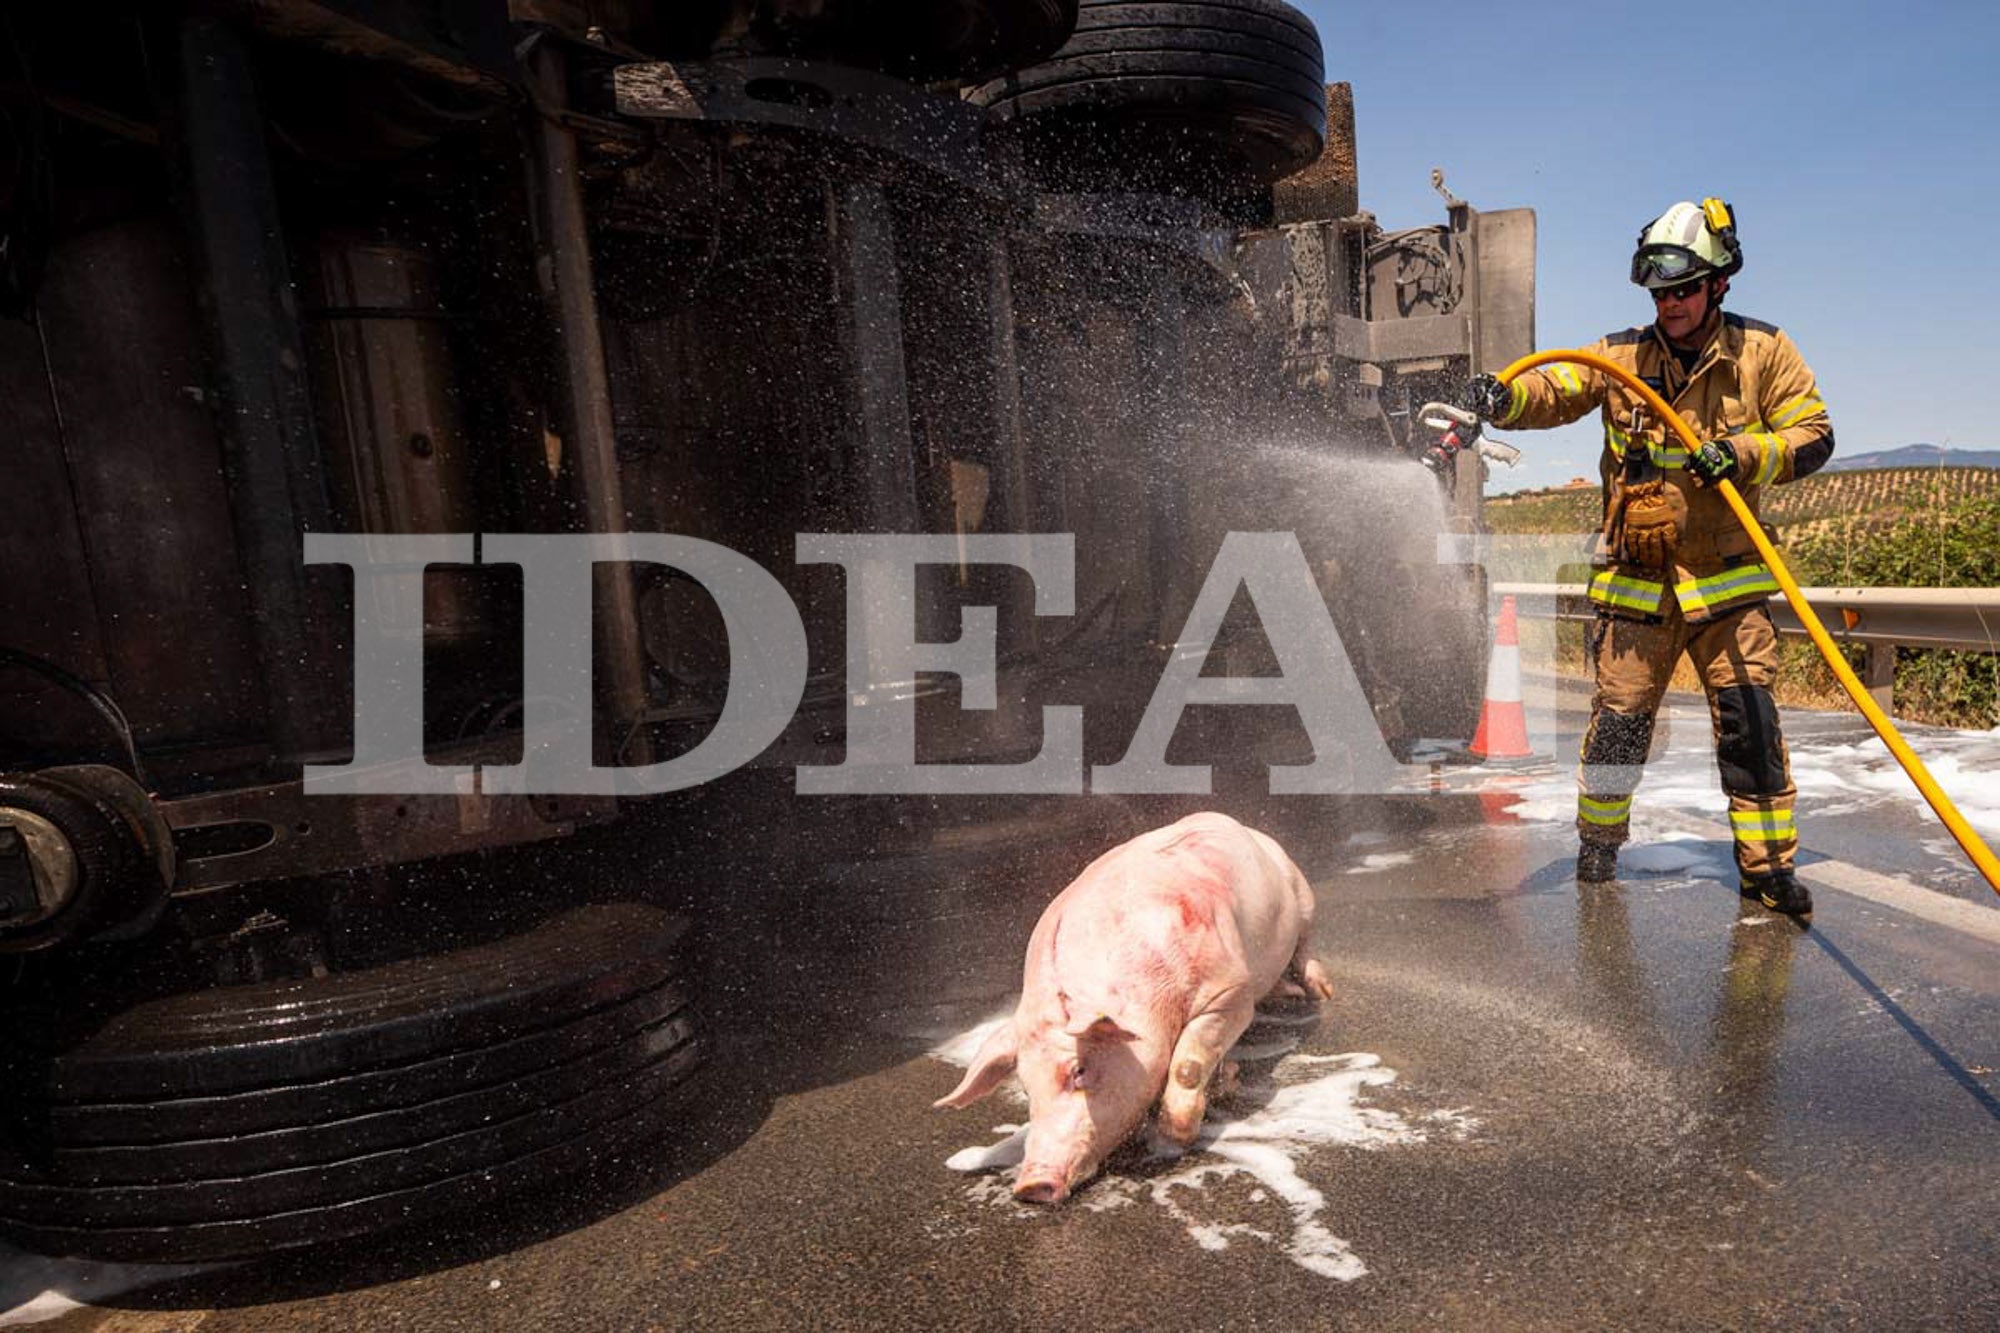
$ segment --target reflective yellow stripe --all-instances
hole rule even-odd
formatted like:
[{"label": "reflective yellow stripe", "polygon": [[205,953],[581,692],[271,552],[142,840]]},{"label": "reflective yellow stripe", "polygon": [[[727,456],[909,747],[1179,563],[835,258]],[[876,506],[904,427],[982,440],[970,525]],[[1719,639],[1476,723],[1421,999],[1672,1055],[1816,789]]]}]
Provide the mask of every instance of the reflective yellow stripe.
[{"label": "reflective yellow stripe", "polygon": [[1510,405],[1505,420],[1497,424],[1504,425],[1518,417],[1526,405],[1527,393],[1523,377],[1517,377],[1510,385]]},{"label": "reflective yellow stripe", "polygon": [[1780,591],[1779,586],[1766,565],[1754,562],[1728,569],[1720,573],[1692,579],[1676,584],[1674,588],[1675,598],[1684,612],[1704,612],[1753,595],[1767,595]]},{"label": "reflective yellow stripe", "polygon": [[1775,480],[1790,452],[1781,437],[1771,432],[1763,421],[1756,420],[1739,429],[1732,430],[1730,437],[1735,440],[1749,440],[1759,445],[1759,464],[1755,474],[1743,474],[1738,483],[1743,486],[1766,485]]},{"label": "reflective yellow stripe", "polygon": [[1607,414],[1604,423],[1606,444],[1613,456],[1623,461],[1634,446],[1635,439],[1644,443],[1649,458],[1655,465],[1665,469],[1684,469],[1690,453],[1679,441],[1677,435],[1670,435],[1664,439],[1653,439],[1646,435],[1635,436],[1613,422]]},{"label": "reflective yellow stripe", "polygon": [[1578,801],[1578,814],[1583,821],[1602,826],[1614,826],[1627,821],[1633,798],[1629,796],[1602,802],[1579,794]]},{"label": "reflective yellow stripe", "polygon": [[1771,484],[1781,472],[1786,456],[1785,444],[1775,435],[1761,437],[1760,442],[1763,447],[1763,459],[1755,484],[1764,485]]},{"label": "reflective yellow stripe", "polygon": [[1593,574],[1589,588],[1589,598],[1595,602],[1638,611],[1647,614],[1658,614],[1666,591],[1664,582],[1637,579],[1616,574],[1609,569]]},{"label": "reflective yellow stripe", "polygon": [[1773,425],[1779,429],[1783,429],[1816,412],[1824,411],[1824,402],[1816,393],[1799,396],[1778,409],[1771,417]]},{"label": "reflective yellow stripe", "polygon": [[1657,442],[1651,442],[1649,448],[1651,458],[1654,463],[1664,469],[1680,469],[1685,467],[1690,455],[1685,446],[1678,443],[1664,444]]},{"label": "reflective yellow stripe", "polygon": [[1767,485],[1774,481],[1781,469],[1787,454],[1786,446],[1780,437],[1772,433],[1758,432],[1747,436],[1758,444],[1760,453],[1759,465],[1755,475],[1746,479],[1749,485]]},{"label": "reflective yellow stripe", "polygon": [[1797,835],[1795,817],[1792,811],[1730,811],[1732,831],[1737,841],[1770,842],[1795,839]]},{"label": "reflective yellow stripe", "polygon": [[[1645,441],[1648,455],[1654,464],[1664,469],[1677,469],[1685,467],[1689,455],[1684,446],[1679,444],[1677,439],[1673,442],[1665,443],[1649,439]],[[1633,446],[1634,436],[1608,421],[1604,425],[1607,446],[1616,458],[1623,460]]]},{"label": "reflective yellow stripe", "polygon": [[1564,393],[1570,396],[1578,396],[1584,392],[1583,382],[1575,366],[1567,363],[1557,363],[1547,368],[1547,372],[1551,378]]}]

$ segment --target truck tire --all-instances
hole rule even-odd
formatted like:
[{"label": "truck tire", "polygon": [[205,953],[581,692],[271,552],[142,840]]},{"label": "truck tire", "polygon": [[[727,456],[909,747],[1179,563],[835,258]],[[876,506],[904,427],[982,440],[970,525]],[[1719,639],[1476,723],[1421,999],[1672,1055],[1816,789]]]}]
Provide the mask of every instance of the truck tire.
[{"label": "truck tire", "polygon": [[1311,20],[1281,0],[1185,0],[1179,3],[1130,3],[1125,0],[1084,0],[1074,35],[1052,58],[973,88],[968,98],[1025,128],[1038,163],[1057,185],[1208,189],[1268,185],[1317,161],[1324,142],[1326,114],[1322,48]]},{"label": "truck tire", "polygon": [[11,1016],[5,1053],[10,1106],[0,1117],[0,1236],[43,1253],[139,1262],[201,1262],[385,1231],[540,1184],[552,1184],[661,1127],[678,1103],[670,1095],[700,1061],[702,1050],[686,1001],[683,921],[645,905],[622,904],[579,908],[513,939],[346,974],[212,989],[140,1003],[102,1022]]},{"label": "truck tire", "polygon": [[656,6],[641,43],[669,59],[699,59],[725,49],[870,68],[922,81],[983,78],[1042,59],[1057,50],[1076,24],[1076,0],[832,0],[811,9],[776,5],[767,0],[700,0]]},{"label": "truck tire", "polygon": [[921,80],[983,78],[1045,58],[1060,48],[1076,23],[1076,0],[849,0],[857,15],[848,49],[835,51],[846,63],[861,64]]}]

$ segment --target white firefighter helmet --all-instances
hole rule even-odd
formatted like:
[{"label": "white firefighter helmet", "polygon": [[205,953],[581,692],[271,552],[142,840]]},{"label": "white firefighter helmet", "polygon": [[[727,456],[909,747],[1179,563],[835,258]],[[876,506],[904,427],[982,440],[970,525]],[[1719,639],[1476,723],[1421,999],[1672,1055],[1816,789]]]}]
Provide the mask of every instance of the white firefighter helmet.
[{"label": "white firefighter helmet", "polygon": [[1632,282],[1650,289],[1673,287],[1706,276],[1729,276],[1743,268],[1742,252],[1736,239],[1733,212],[1723,200],[1710,198],[1699,204],[1688,201],[1677,202],[1640,232],[1631,268]]}]

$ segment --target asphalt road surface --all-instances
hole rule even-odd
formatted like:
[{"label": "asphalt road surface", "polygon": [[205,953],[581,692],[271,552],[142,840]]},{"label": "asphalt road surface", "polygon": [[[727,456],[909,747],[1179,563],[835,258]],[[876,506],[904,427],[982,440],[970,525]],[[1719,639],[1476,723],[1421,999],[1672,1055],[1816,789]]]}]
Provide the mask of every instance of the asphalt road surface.
[{"label": "asphalt road surface", "polygon": [[[1109,841],[1182,812],[1104,803],[1100,818],[954,830],[919,857],[821,869],[815,903],[777,934],[745,932],[710,997],[718,1043],[675,1135],[556,1192],[394,1239],[189,1272],[95,1266],[0,1251],[1,1322],[54,1315],[41,1329],[229,1333],[282,1329],[1458,1329],[2000,1329],[2000,1074],[2000,913],[1929,816],[1880,773],[1852,719],[1788,713],[1817,913],[1809,930],[1737,898],[1700,704],[1682,699],[1642,793],[1627,874],[1614,886],[1575,885],[1566,763],[1496,775],[1444,770],[1422,791],[1371,800],[1216,803],[1275,831],[1317,884],[1320,949],[1339,990],[1324,1006],[1273,1010],[1245,1036],[1243,1090],[1213,1114],[1204,1144],[1178,1160],[1131,1147],[1062,1209],[1015,1205],[997,1159],[1024,1107],[1004,1094],[963,1113],[930,1109],[959,1076],[952,1039],[1010,1006],[1027,931],[1048,896]],[[1919,752],[1949,756],[1947,784],[1985,818],[2000,790],[2000,735],[1916,734]],[[1555,713],[1574,727],[1576,697],[1565,690]]]}]

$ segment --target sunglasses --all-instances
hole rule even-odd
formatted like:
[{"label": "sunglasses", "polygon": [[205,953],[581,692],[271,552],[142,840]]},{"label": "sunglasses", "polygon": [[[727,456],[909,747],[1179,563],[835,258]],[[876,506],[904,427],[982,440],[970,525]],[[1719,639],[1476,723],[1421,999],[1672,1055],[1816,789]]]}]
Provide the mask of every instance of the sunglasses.
[{"label": "sunglasses", "polygon": [[1683,301],[1691,298],[1705,288],[1705,279],[1698,279],[1669,288],[1659,288],[1651,289],[1651,295],[1656,304],[1670,300]]}]

